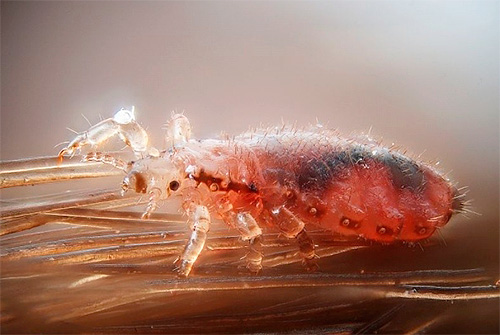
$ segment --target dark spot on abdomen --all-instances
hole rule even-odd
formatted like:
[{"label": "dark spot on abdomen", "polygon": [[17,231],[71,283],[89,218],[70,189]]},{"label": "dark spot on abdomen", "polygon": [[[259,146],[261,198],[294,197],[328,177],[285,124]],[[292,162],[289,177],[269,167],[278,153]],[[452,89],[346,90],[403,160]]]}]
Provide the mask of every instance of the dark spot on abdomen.
[{"label": "dark spot on abdomen", "polygon": [[268,169],[264,169],[262,173],[264,177],[267,181],[271,183],[274,182],[278,183],[280,185],[288,186],[294,182],[295,176],[288,167],[287,169],[283,168],[266,168]]},{"label": "dark spot on abdomen", "polygon": [[392,183],[396,189],[403,189],[407,188],[413,191],[422,191],[425,186],[425,178],[424,173],[418,165],[410,159],[400,154],[387,151],[379,153],[372,153],[370,148],[362,145],[358,145],[345,150],[334,151],[306,161],[302,162],[298,170],[297,181],[300,191],[322,191],[327,189],[331,181],[335,179],[338,180],[344,178],[348,172],[353,166],[362,165],[370,161],[379,162],[388,168],[392,178]]},{"label": "dark spot on abdomen", "polygon": [[424,172],[419,168],[417,164],[408,158],[401,155],[387,152],[377,157],[380,162],[387,166],[392,176],[392,183],[396,189],[403,189],[407,188],[416,191],[422,191],[425,185],[425,179]]},{"label": "dark spot on abdomen", "polygon": [[298,173],[298,177],[297,181],[300,191],[320,190],[325,188],[328,184],[332,177],[332,171],[326,163],[324,159],[318,158],[320,159],[313,159],[309,161],[304,163]]},{"label": "dark spot on abdomen", "polygon": [[301,191],[308,191],[313,190],[322,191],[327,189],[331,181],[337,179],[342,179],[345,175],[347,170],[353,166],[361,164],[367,159],[371,157],[371,152],[362,146],[355,146],[345,150],[333,151],[322,155],[318,158],[311,159],[302,163],[301,168],[299,169],[297,181]]}]

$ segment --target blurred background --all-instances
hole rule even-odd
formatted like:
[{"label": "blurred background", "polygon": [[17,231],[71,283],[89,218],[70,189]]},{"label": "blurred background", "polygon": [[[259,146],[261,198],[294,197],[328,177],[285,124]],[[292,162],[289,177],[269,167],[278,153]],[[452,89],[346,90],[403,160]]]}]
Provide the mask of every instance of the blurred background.
[{"label": "blurred background", "polygon": [[[82,114],[93,123],[110,116],[119,108],[135,105],[138,119],[147,129],[157,147],[162,147],[163,135],[161,125],[167,121],[171,111],[184,112],[191,120],[195,138],[216,137],[222,130],[236,135],[251,126],[280,124],[282,120],[300,125],[321,122],[347,135],[369,131],[388,145],[395,143],[428,161],[440,161],[440,169],[461,186],[469,186],[474,210],[483,215],[457,218],[443,230],[446,239],[456,239],[463,247],[463,257],[487,259],[488,266],[498,269],[499,211],[499,1],[364,1],[286,2],[19,2],[1,1],[1,160],[8,160],[53,155],[59,151],[53,146],[74,136],[66,127],[81,131],[89,127]],[[2,196],[34,195],[33,187],[14,191],[4,190]]]}]

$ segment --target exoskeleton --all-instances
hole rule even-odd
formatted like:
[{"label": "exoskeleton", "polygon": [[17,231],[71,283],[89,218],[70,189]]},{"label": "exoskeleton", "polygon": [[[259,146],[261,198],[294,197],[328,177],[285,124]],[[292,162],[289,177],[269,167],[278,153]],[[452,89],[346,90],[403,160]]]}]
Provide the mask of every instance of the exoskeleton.
[{"label": "exoskeleton", "polygon": [[167,125],[168,149],[161,151],[151,146],[146,131],[136,122],[133,110],[122,109],[111,118],[102,121],[80,134],[59,153],[60,160],[65,155],[72,155],[80,148],[87,145],[94,147],[116,134],[133,150],[137,160],[126,162],[107,154],[95,152],[86,155],[85,160],[110,164],[126,173],[122,183],[122,191],[132,190],[149,195],[149,202],[142,217],[147,218],[159,206],[159,202],[172,196],[180,196],[192,233],[178,264],[179,276],[188,276],[205,243],[212,219],[217,217],[238,230],[243,240],[249,241],[249,252],[246,257],[247,267],[252,272],[261,271],[261,258],[262,226],[275,226],[285,236],[296,239],[306,267],[311,270],[316,268],[314,244],[305,230],[313,225],[341,235],[352,235],[384,243],[399,241],[414,242],[430,237],[435,230],[448,222],[453,213],[462,210],[463,198],[452,184],[434,169],[395,151],[384,147],[369,139],[357,140],[342,138],[333,132],[317,127],[301,130],[286,126],[250,131],[234,138],[199,140],[191,139],[191,127],[187,117],[174,113]]}]

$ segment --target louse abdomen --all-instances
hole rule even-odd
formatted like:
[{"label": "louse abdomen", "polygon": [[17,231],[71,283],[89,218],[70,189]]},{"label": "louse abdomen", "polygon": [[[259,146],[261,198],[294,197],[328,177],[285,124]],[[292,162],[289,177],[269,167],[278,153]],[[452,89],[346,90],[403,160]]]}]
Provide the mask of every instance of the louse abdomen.
[{"label": "louse abdomen", "polygon": [[[458,203],[453,200],[456,196],[454,189],[446,179],[427,166],[420,164],[401,154],[389,151],[388,149],[369,145],[353,145],[351,146],[316,152],[304,151],[293,155],[288,159],[275,160],[271,158],[265,165],[270,168],[263,172],[268,182],[274,182],[282,189],[279,196],[273,195],[274,199],[279,199],[305,222],[315,224],[331,231],[345,235],[351,235],[385,243],[397,241],[417,241],[430,237],[437,229],[448,222]],[[293,163],[289,159],[296,159]]]},{"label": "louse abdomen", "polygon": [[441,177],[437,178],[431,170],[421,170],[423,184],[415,188],[395,182],[390,168],[380,162],[375,161],[367,164],[366,168],[353,167],[354,171],[348,179],[343,182],[334,182],[326,195],[326,199],[332,199],[339,211],[333,211],[334,215],[340,216],[332,229],[346,235],[350,234],[381,242],[392,242],[397,240],[408,241],[417,241],[427,238],[433,234],[436,228],[444,225],[450,218],[452,212],[451,203],[452,195],[449,185]]}]

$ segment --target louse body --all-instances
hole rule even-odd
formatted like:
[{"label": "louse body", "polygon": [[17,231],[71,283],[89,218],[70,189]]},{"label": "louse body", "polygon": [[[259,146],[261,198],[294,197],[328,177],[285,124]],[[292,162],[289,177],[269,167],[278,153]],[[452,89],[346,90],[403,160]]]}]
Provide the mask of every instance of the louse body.
[{"label": "louse body", "polygon": [[167,126],[167,140],[172,147],[161,152],[150,145],[145,130],[136,122],[134,112],[122,109],[112,118],[103,121],[76,137],[59,155],[71,154],[84,145],[97,145],[115,134],[119,135],[133,150],[137,157],[136,161],[126,163],[103,153],[89,153],[85,160],[111,164],[127,173],[121,186],[124,192],[130,189],[149,194],[149,203],[143,216],[148,217],[158,206],[159,201],[175,195],[182,197],[182,206],[189,218],[191,237],[179,261],[178,269],[180,276],[187,276],[203,248],[212,218],[219,218],[239,231],[243,239],[249,241],[250,247],[246,259],[249,270],[257,273],[261,268],[261,226],[275,226],[288,238],[296,238],[307,269],[316,268],[313,242],[305,231],[312,225],[336,233],[356,236],[383,243],[398,241],[414,242],[430,237],[437,228],[446,224],[454,212],[462,210],[461,196],[448,180],[431,168],[367,139],[357,141],[344,139],[319,127],[303,130],[287,127],[256,130],[231,138],[199,141],[190,138],[191,130],[188,119],[181,114],[174,114]]}]

